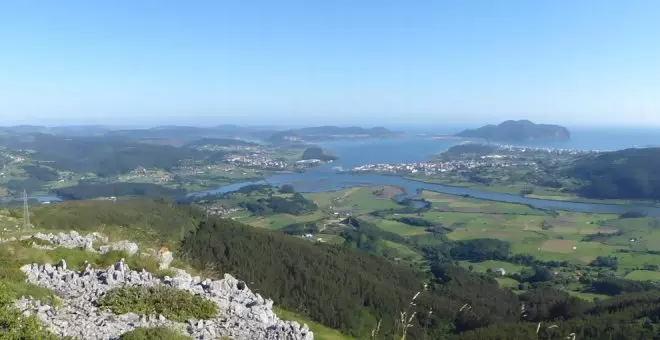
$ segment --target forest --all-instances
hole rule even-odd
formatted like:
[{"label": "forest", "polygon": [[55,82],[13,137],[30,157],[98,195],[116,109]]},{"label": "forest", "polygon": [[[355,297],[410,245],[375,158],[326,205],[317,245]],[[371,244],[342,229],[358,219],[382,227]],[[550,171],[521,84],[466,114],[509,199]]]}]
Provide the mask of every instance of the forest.
[{"label": "forest", "polygon": [[278,213],[282,213],[294,215],[300,215],[313,212],[318,210],[318,206],[312,201],[303,197],[303,195],[299,193],[294,193],[291,198],[289,198],[278,196],[272,196],[251,201],[241,203],[242,206],[252,213],[258,215],[266,215]]},{"label": "forest", "polygon": [[[316,243],[281,233],[248,226],[232,220],[206,216],[201,210],[189,205],[175,204],[168,199],[121,199],[115,203],[104,201],[79,201],[36,207],[33,211],[33,223],[41,230],[75,229],[84,232],[102,230],[110,233],[109,226],[122,226],[115,231],[127,237],[159,246],[165,245],[174,250],[190,264],[207,273],[231,273],[250,284],[251,289],[271,298],[280,306],[360,339],[368,338],[380,320],[381,327],[376,339],[394,339],[401,311],[416,312],[407,339],[564,339],[571,333],[576,333],[578,339],[651,339],[659,335],[660,292],[654,284],[603,277],[588,278],[596,291],[612,298],[588,302],[551,287],[551,268],[565,264],[539,260],[530,255],[510,255],[506,244],[490,239],[453,242],[440,233],[409,239],[414,248],[422,250],[429,267],[424,269],[394,262],[373,254],[371,249],[360,245],[398,237],[382,231],[376,233],[367,222],[351,218],[343,221],[353,240],[342,245]],[[506,256],[509,262],[525,264],[532,267],[519,273],[526,287],[520,294],[501,288],[493,278],[456,265],[454,256],[473,257],[472,253],[486,258]],[[603,258],[596,264],[608,264],[613,259]],[[413,306],[409,302],[418,293]]]},{"label": "forest", "polygon": [[[241,279],[252,282],[251,287],[272,298],[284,308],[292,310],[358,338],[368,338],[380,320],[381,326],[377,339],[394,339],[397,332],[397,321],[402,311],[416,312],[408,335],[408,339],[564,339],[572,333],[579,334],[579,339],[649,339],[658,333],[660,310],[660,292],[637,287],[632,294],[622,293],[611,299],[590,303],[544,284],[548,272],[547,268],[539,267],[528,273],[528,281],[536,283],[519,296],[500,287],[494,279],[453,265],[451,261],[436,261],[427,273],[368,254],[357,248],[319,244],[243,225],[234,221],[215,220],[210,223],[202,223],[184,239],[182,249],[190,261],[199,268],[213,268],[219,272],[231,272]],[[409,303],[417,295],[413,306]]]},{"label": "forest", "polygon": [[42,134],[38,134],[33,136],[4,141],[8,147],[20,149],[29,149],[35,151],[32,158],[37,161],[45,162],[54,169],[79,173],[93,173],[101,177],[112,176],[129,172],[140,166],[148,168],[170,169],[178,165],[180,161],[187,159],[203,159],[209,155],[190,148],[177,147],[164,145],[157,145],[126,141],[120,138],[104,137],[68,137]]},{"label": "forest", "polygon": [[117,183],[80,184],[72,186],[52,190],[58,197],[69,200],[82,200],[103,197],[137,196],[158,197],[179,197],[185,194],[185,190],[168,188],[161,185],[149,183],[138,183],[121,182]]},{"label": "forest", "polygon": [[[420,291],[414,310],[427,317],[414,318],[415,326],[409,337],[420,340],[425,334],[434,339],[446,334],[456,323],[466,329],[506,320],[515,322],[518,299],[513,293],[500,289],[494,280],[473,275],[460,268],[448,268],[425,289],[423,282],[432,278],[428,275],[378,257],[351,248],[314,243],[282,234],[254,228],[230,220],[218,220],[213,223],[201,223],[198,228],[184,239],[182,249],[191,262],[200,268],[214,267],[218,272],[230,272],[242,279],[252,283],[251,287],[272,298],[284,307],[306,315],[317,321],[358,338],[366,338],[381,320],[381,338],[386,339],[396,332],[396,322],[400,312],[409,306],[411,299]],[[466,301],[473,301],[478,321],[463,320],[457,312]]]},{"label": "forest", "polygon": [[579,179],[585,183],[576,191],[585,197],[603,199],[645,199],[656,200],[660,199],[660,152],[660,148],[643,148],[639,149],[627,149],[618,151],[601,153],[591,157],[584,157],[577,160],[574,165],[567,170],[567,175]]}]

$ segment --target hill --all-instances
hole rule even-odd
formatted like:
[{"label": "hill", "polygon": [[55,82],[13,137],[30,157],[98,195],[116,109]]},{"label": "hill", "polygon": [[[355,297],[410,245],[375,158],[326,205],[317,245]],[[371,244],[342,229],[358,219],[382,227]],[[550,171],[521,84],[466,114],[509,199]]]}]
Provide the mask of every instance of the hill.
[{"label": "hill", "polygon": [[325,150],[319,147],[309,147],[303,152],[302,156],[302,160],[308,160],[317,159],[323,161],[329,161],[336,160],[339,158],[338,157],[330,154]]},{"label": "hill", "polygon": [[36,134],[32,135],[25,135],[20,138],[14,138],[0,139],[3,144],[11,148],[33,150],[31,158],[37,161],[45,162],[50,167],[54,169],[79,173],[93,173],[100,177],[107,177],[127,173],[138,167],[170,169],[177,165],[183,160],[197,160],[204,159],[207,154],[194,149],[160,145],[138,143],[127,141],[117,137],[73,137],[45,134]]},{"label": "hill", "polygon": [[[508,243],[487,239],[467,240],[452,242],[438,234],[411,238],[409,244],[422,251],[429,266],[423,270],[375,256],[379,244],[406,241],[363,220],[351,217],[340,221],[345,228],[346,245],[329,245],[245,225],[237,221],[207,216],[193,206],[173,204],[164,200],[135,199],[113,202],[103,201],[79,201],[35,207],[32,211],[34,228],[48,232],[75,230],[83,234],[97,231],[108,235],[112,241],[128,239],[150,247],[166,246],[174,252],[176,265],[193,266],[205,276],[217,278],[228,271],[264,297],[272,297],[279,306],[298,315],[318,321],[361,339],[401,339],[401,327],[397,325],[402,312],[412,315],[405,339],[562,339],[572,332],[580,339],[616,338],[637,339],[653,338],[653,329],[659,326],[654,316],[660,307],[660,296],[655,285],[648,283],[630,286],[613,298],[592,303],[572,297],[566,292],[553,289],[541,282],[528,284],[516,294],[507,289],[501,289],[496,279],[453,265],[458,261],[508,257]],[[92,263],[106,263],[102,255],[82,255],[82,250],[47,249],[29,246],[30,242],[16,242],[0,249],[0,260],[5,261],[0,272],[0,294],[7,287],[14,297],[49,292],[25,285],[25,277],[10,271],[35,258],[39,263],[66,258],[71,267],[84,268],[83,260],[90,256]],[[522,270],[521,275],[538,281],[552,271],[538,264],[528,270]],[[617,290],[631,283],[604,277],[590,279]],[[38,275],[61,288],[62,276]],[[141,270],[139,259],[126,256],[133,269]],[[373,329],[379,329],[378,336],[369,337]],[[18,217],[19,210],[8,213]]]},{"label": "hill", "polygon": [[570,133],[568,129],[558,125],[536,124],[528,120],[509,120],[497,125],[486,125],[477,129],[467,129],[455,135],[459,137],[484,139],[490,141],[507,142],[520,142],[543,141],[565,141],[570,139]]},{"label": "hill", "polygon": [[660,199],[660,148],[644,148],[642,149],[628,149],[597,154],[595,156],[579,158],[567,172],[568,175],[584,182],[579,188],[577,192],[586,197],[604,199],[649,199],[656,200]]},{"label": "hill", "polygon": [[97,183],[93,184],[89,183],[54,189],[53,191],[58,197],[69,200],[82,200],[103,197],[141,196],[154,197],[179,197],[185,195],[185,190],[168,188],[161,185],[150,183],[135,183],[119,182],[117,183]]}]

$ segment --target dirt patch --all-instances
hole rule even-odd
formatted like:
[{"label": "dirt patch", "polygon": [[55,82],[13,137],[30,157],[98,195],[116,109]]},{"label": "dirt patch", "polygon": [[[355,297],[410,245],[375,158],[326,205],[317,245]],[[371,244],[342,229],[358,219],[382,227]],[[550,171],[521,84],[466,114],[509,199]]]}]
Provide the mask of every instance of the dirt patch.
[{"label": "dirt patch", "polygon": [[576,250],[573,248],[577,246],[577,241],[573,240],[548,240],[541,245],[541,250],[550,252],[563,253],[570,253]]},{"label": "dirt patch", "polygon": [[390,186],[386,186],[373,190],[374,196],[375,196],[379,199],[385,199],[389,200],[398,195],[404,194],[405,192],[401,188]]}]

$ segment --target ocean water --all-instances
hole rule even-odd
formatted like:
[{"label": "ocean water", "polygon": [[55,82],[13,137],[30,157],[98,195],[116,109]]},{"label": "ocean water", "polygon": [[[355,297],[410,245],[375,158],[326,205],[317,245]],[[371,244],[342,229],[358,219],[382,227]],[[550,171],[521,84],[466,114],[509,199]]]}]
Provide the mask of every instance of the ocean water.
[{"label": "ocean water", "polygon": [[[389,139],[369,139],[354,141],[337,141],[321,143],[321,146],[335,152],[341,158],[330,167],[340,166],[344,168],[351,168],[360,165],[378,163],[395,163],[428,161],[434,156],[461,142],[457,140],[442,139],[434,139],[417,135],[418,131],[408,132],[408,137]],[[563,142],[551,142],[517,143],[517,145],[525,146],[587,150],[609,151],[637,147],[660,147],[660,129],[613,129],[595,128],[583,129],[571,129],[572,135],[571,140]]]},{"label": "ocean water", "polygon": [[564,142],[554,142],[538,143],[537,145],[545,147],[591,150],[611,151],[629,148],[652,147],[660,147],[660,129],[656,128],[623,128],[619,129],[611,128],[575,128],[571,129],[571,140]]}]

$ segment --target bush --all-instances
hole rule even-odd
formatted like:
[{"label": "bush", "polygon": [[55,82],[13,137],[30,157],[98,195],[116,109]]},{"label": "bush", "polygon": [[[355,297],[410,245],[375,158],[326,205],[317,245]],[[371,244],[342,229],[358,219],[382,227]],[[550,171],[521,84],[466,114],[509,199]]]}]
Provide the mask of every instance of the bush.
[{"label": "bush", "polygon": [[8,307],[2,307],[0,310],[0,339],[44,339],[48,340],[57,338],[56,336],[46,330],[35,316],[24,316],[16,309]]},{"label": "bush", "polygon": [[165,327],[157,327],[153,328],[139,328],[127,333],[122,334],[119,339],[122,340],[181,340],[190,339],[190,337],[181,334],[175,331]]},{"label": "bush", "polygon": [[592,266],[610,268],[616,270],[618,266],[618,261],[617,257],[613,256],[599,256],[594,260],[592,261],[590,265]]},{"label": "bush", "polygon": [[200,319],[210,319],[217,313],[217,307],[213,302],[187,292],[170,287],[162,286],[160,287],[123,287],[114,289],[109,291],[99,299],[98,303],[100,307],[105,307],[110,308],[115,314],[122,314],[132,312],[138,314],[161,314],[171,320],[182,322],[191,318]]},{"label": "bush", "polygon": [[16,292],[4,282],[0,281],[0,339],[58,339],[54,335],[50,333],[43,327],[35,316],[24,316],[17,310],[11,307],[11,303],[16,297]]}]

